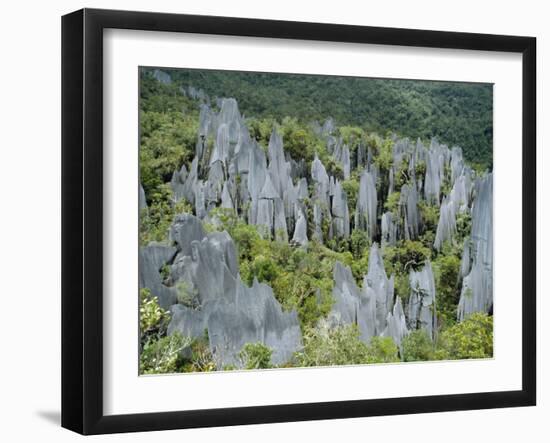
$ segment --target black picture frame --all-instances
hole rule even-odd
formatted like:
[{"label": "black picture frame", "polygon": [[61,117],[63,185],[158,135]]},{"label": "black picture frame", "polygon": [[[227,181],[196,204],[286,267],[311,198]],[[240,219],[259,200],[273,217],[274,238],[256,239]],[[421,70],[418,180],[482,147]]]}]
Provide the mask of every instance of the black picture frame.
[{"label": "black picture frame", "polygon": [[[64,16],[62,20],[62,426],[82,434],[95,434],[326,419],[525,406],[536,405],[536,62],[536,38],[525,37],[386,28],[158,13],[83,9]],[[476,393],[298,404],[291,404],[107,416],[103,412],[103,340],[102,336],[103,314],[102,286],[103,282],[103,146],[103,31],[109,28],[308,40],[506,52],[522,54],[522,196],[522,390]]]}]

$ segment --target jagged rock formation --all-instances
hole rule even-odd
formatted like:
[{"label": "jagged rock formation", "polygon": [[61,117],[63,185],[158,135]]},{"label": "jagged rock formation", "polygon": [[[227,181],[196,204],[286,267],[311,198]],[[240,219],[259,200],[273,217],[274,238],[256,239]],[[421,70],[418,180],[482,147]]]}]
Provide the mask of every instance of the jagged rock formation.
[{"label": "jagged rock formation", "polygon": [[[360,332],[360,338],[368,343],[373,336],[390,336],[401,349],[402,340],[409,332],[404,311],[399,296],[394,300],[394,285],[393,276],[388,280],[378,248],[375,243],[371,248],[368,273],[364,277],[362,290],[358,287],[349,267],[345,266],[337,261],[334,267],[334,286],[333,290],[334,304],[329,317],[331,323],[341,325],[356,324]],[[433,291],[435,297],[435,287]],[[433,333],[430,328],[429,333]]]},{"label": "jagged rock formation", "polygon": [[434,278],[431,264],[428,260],[424,267],[418,271],[411,270],[409,277],[410,286],[411,290],[408,308],[408,318],[410,329],[425,329],[431,338],[434,338],[434,334],[436,329],[436,292]]},{"label": "jagged rock formation", "polygon": [[392,312],[388,313],[386,320],[387,325],[381,335],[391,337],[400,350],[401,354],[403,353],[402,341],[409,333],[406,322],[405,316],[400,297],[397,297]]},{"label": "jagged rock formation", "polygon": [[371,289],[366,286],[361,291],[358,287],[349,267],[345,266],[339,262],[336,262],[334,268],[334,285],[333,290],[334,304],[329,319],[332,324],[341,325],[357,324],[360,332],[360,336],[363,341],[368,342],[372,336],[376,335],[376,294]]},{"label": "jagged rock formation", "polygon": [[348,238],[350,234],[350,219],[346,193],[341,187],[340,182],[337,180],[334,187],[332,202],[332,210],[333,230],[334,236]]},{"label": "jagged rock formation", "polygon": [[375,296],[376,304],[376,322],[375,329],[376,335],[380,335],[386,327],[387,316],[393,307],[394,297],[394,277],[392,276],[388,279],[384,266],[380,251],[376,243],[370,249],[368,268],[368,272],[363,281],[363,286],[371,289]]},{"label": "jagged rock formation", "polygon": [[[205,234],[198,218],[189,214],[178,216],[171,229],[171,236],[178,249],[153,247],[143,248],[144,254],[148,261],[144,262],[144,286],[154,283],[153,293],[171,294],[172,318],[168,330],[169,335],[179,330],[184,336],[202,337],[207,330],[211,352],[220,369],[229,364],[241,367],[242,363],[238,355],[243,345],[247,343],[262,342],[273,349],[272,363],[277,364],[286,363],[301,346],[301,333],[296,311],[283,312],[270,287],[255,281],[251,287],[246,286],[240,279],[234,242],[225,231]],[[162,264],[169,264],[170,269],[169,288],[160,281],[159,270]]]},{"label": "jagged rock formation", "polygon": [[177,294],[174,288],[171,288],[164,285],[161,276],[161,269],[171,261],[176,254],[177,249],[162,245],[152,244],[145,247],[141,247],[139,251],[139,288],[148,288],[158,298],[159,304],[162,308],[167,309],[177,301]]},{"label": "jagged rock formation", "polygon": [[355,215],[355,225],[356,229],[361,229],[367,231],[372,241],[377,231],[376,217],[377,219],[377,200],[376,181],[375,174],[373,174],[364,170],[361,175],[359,187],[359,193],[357,201],[357,205]]},{"label": "jagged rock formation", "polygon": [[440,199],[441,187],[445,177],[445,167],[448,163],[450,159],[450,152],[447,146],[439,144],[436,139],[432,139],[430,149],[426,153],[425,161],[426,163],[426,173],[424,186],[425,196],[426,200],[430,203],[440,204]]},{"label": "jagged rock formation", "polygon": [[171,76],[167,73],[161,70],[157,69],[156,68],[153,72],[153,77],[158,81],[164,84],[171,84],[172,80]]},{"label": "jagged rock formation", "polygon": [[420,216],[418,208],[418,194],[415,186],[410,186],[406,184],[401,188],[400,206],[402,209],[405,239],[410,240],[418,238],[420,230]]},{"label": "jagged rock formation", "polygon": [[463,275],[469,270],[468,274],[464,277],[457,315],[459,320],[463,320],[475,312],[489,312],[493,305],[493,208],[492,204],[493,188],[492,173],[476,181],[475,198],[472,210],[472,222],[471,241],[469,245],[465,247],[462,262],[462,271]]},{"label": "jagged rock formation", "polygon": [[397,234],[398,236],[397,225],[393,221],[393,215],[391,212],[387,212],[382,215],[381,224],[381,233],[382,231],[381,242],[383,247],[387,245],[392,246],[396,245]]},{"label": "jagged rock formation", "polygon": [[437,226],[436,235],[434,243],[434,248],[440,251],[444,242],[452,240],[456,234],[456,222],[455,203],[450,199],[444,198],[441,204],[439,221]]},{"label": "jagged rock formation", "polygon": [[307,246],[308,242],[307,233],[307,222],[306,218],[300,209],[298,216],[294,233],[292,240],[296,243],[302,246]]}]

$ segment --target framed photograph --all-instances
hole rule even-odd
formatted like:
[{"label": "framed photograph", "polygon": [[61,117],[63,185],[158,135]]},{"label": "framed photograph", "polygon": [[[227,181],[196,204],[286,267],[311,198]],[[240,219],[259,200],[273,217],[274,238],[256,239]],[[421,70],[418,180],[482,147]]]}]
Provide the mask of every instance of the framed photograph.
[{"label": "framed photograph", "polygon": [[536,42],[535,38],[236,18],[83,9],[62,17],[62,426],[83,434],[93,434],[536,405],[536,399],[536,122]]}]

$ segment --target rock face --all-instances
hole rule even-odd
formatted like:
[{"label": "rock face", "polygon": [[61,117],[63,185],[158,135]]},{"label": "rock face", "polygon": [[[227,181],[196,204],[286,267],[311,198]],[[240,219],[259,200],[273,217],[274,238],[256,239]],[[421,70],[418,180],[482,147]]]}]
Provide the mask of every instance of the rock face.
[{"label": "rock face", "polygon": [[363,286],[371,289],[375,297],[376,303],[376,320],[375,331],[376,335],[380,335],[386,327],[387,317],[393,307],[394,297],[394,278],[392,275],[389,280],[385,271],[384,264],[376,242],[371,248],[369,256],[368,272],[364,279]]},{"label": "rock face", "polygon": [[164,84],[170,84],[172,81],[171,76],[167,73],[161,70],[157,69],[156,68],[153,72],[153,77],[158,81]]},{"label": "rock face", "polygon": [[372,241],[376,233],[377,203],[377,193],[375,184],[376,180],[373,174],[365,170],[361,175],[359,187],[359,193],[357,201],[357,206],[355,216],[355,225],[357,229],[361,229],[367,231]]},{"label": "rock face", "polygon": [[459,322],[475,312],[490,312],[493,306],[493,210],[492,201],[493,189],[492,174],[488,174],[485,178],[480,178],[476,184],[475,195],[472,211],[472,222],[471,241],[464,251],[461,268],[463,273],[470,269],[464,279],[457,314]]},{"label": "rock face", "polygon": [[418,238],[420,230],[420,215],[418,209],[418,194],[415,186],[411,186],[406,184],[402,186],[401,192],[400,203],[402,208],[404,232],[405,239],[410,240]]},{"label": "rock face", "polygon": [[[207,330],[211,352],[219,368],[229,365],[243,366],[238,355],[244,344],[262,342],[273,349],[272,364],[284,364],[301,345],[301,333],[296,311],[284,312],[269,286],[254,281],[252,287],[248,287],[240,279],[234,242],[226,232],[204,233],[199,219],[193,215],[185,214],[177,217],[171,229],[171,237],[178,248],[150,247],[142,249],[145,259],[143,268],[144,274],[144,286],[150,288],[156,296],[160,288],[163,300],[170,298],[163,306],[172,305],[172,319],[168,329],[169,334],[179,331],[185,336],[202,337]],[[173,259],[170,268],[170,288],[161,284],[159,271],[160,267]]]},{"label": "rock face", "polygon": [[448,163],[450,158],[450,152],[446,145],[441,145],[434,139],[432,139],[430,149],[426,153],[426,171],[424,188],[425,192],[425,197],[428,202],[439,205],[440,199],[441,187],[443,183],[445,171],[445,167]]},{"label": "rock face", "polygon": [[333,231],[335,236],[340,237],[348,238],[350,234],[350,219],[346,193],[341,187],[341,186],[338,180],[334,187],[332,202],[332,211]]},{"label": "rock face", "polygon": [[[337,262],[334,267],[334,286],[333,290],[334,304],[329,317],[330,323],[334,325],[343,325],[356,324],[359,328],[361,340],[368,343],[373,336],[390,336],[400,349],[404,337],[410,333],[400,297],[394,298],[394,285],[393,276],[388,280],[378,248],[375,243],[371,249],[369,260],[369,269],[368,274],[364,276],[362,289],[358,287],[349,267]],[[425,328],[432,337],[434,328],[435,314],[428,318],[435,306],[435,287],[429,262],[425,269],[411,277],[419,287],[409,308],[409,316],[415,324],[414,328]],[[431,291],[431,298],[426,298],[425,291]]]},{"label": "rock face", "polygon": [[296,243],[302,246],[307,246],[308,242],[307,233],[307,222],[306,218],[300,209],[299,214],[297,219],[296,226],[292,240]]},{"label": "rock face", "polygon": [[329,317],[330,322],[335,325],[342,325],[357,324],[360,332],[360,338],[367,343],[376,332],[376,296],[372,290],[366,287],[362,290],[359,289],[354,279],[349,267],[345,266],[339,262],[336,262],[334,268],[334,285],[333,290],[334,304]]},{"label": "rock face", "polygon": [[424,267],[418,271],[411,270],[409,277],[409,281],[411,290],[408,308],[408,315],[409,325],[411,329],[425,329],[433,340],[436,327],[436,294],[434,278],[431,264],[428,260]]},{"label": "rock face", "polygon": [[402,342],[404,337],[406,337],[409,333],[400,297],[397,297],[392,312],[388,313],[386,321],[387,325],[381,335],[391,337],[400,350],[401,354],[403,353]]},{"label": "rock face", "polygon": [[177,247],[180,254],[186,255],[190,256],[192,250],[191,246],[193,242],[200,241],[206,236],[206,234],[203,228],[202,224],[198,218],[190,214],[178,214],[175,218],[171,226],[169,235],[170,239]]},{"label": "rock face", "polygon": [[456,219],[455,206],[452,200],[444,198],[444,199],[441,205],[439,221],[437,227],[434,245],[434,249],[440,251],[444,243],[453,239],[456,234]]},{"label": "rock face", "polygon": [[159,305],[165,309],[169,308],[172,304],[176,303],[177,298],[177,294],[174,288],[171,288],[164,285],[161,276],[161,269],[171,261],[178,251],[174,248],[161,245],[150,245],[145,247],[141,247],[139,251],[139,288],[146,288],[150,289],[152,294],[158,298]]},{"label": "rock face", "polygon": [[393,246],[396,244],[397,234],[397,227],[393,221],[393,215],[390,211],[383,214],[381,221],[382,241],[382,246],[388,245]]}]

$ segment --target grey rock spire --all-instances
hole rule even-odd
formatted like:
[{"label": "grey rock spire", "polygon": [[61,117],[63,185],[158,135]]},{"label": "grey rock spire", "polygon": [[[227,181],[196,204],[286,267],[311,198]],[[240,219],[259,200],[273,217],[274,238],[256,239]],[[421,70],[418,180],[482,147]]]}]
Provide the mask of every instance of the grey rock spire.
[{"label": "grey rock spire", "polygon": [[381,335],[391,337],[400,350],[401,356],[403,353],[402,341],[409,333],[400,297],[396,297],[396,300],[392,312],[388,313],[386,320],[386,327]]},{"label": "grey rock spire", "polygon": [[440,251],[444,243],[452,241],[456,234],[456,218],[454,202],[450,199],[444,198],[440,208],[440,214],[439,221],[437,226],[434,244],[434,248],[439,251]]},{"label": "grey rock spire", "polygon": [[[464,278],[458,308],[457,316],[460,321],[466,318],[475,312],[489,312],[493,305],[493,185],[492,174],[488,174],[476,182],[475,198],[472,210],[471,248],[467,251],[469,259],[473,259],[469,274]],[[466,260],[466,250],[463,256],[463,268],[467,269]]]},{"label": "grey rock spire", "polygon": [[361,175],[355,215],[355,225],[357,229],[361,229],[367,231],[372,241],[376,233],[377,205],[377,200],[376,181],[372,174],[365,170]]},{"label": "grey rock spire", "polygon": [[[169,335],[179,330],[184,336],[203,337],[205,328],[208,332],[209,346],[219,370],[230,364],[240,368],[243,364],[238,355],[245,343],[262,342],[273,350],[272,364],[283,364],[289,361],[294,353],[302,346],[301,333],[296,311],[284,312],[269,286],[254,281],[252,287],[246,286],[239,277],[236,250],[232,239],[226,232],[204,233],[200,220],[191,215],[184,215],[177,218],[171,232],[178,249],[165,248],[155,249],[142,248],[143,260],[147,261],[140,269],[140,284],[144,287],[154,286],[159,293],[160,276],[158,270],[163,264],[171,261],[171,279],[174,287],[160,286],[167,293],[162,292],[164,306],[172,304],[172,318],[168,328]],[[197,305],[175,304],[179,297],[180,287],[193,294]]]},{"label": "grey rock spire", "polygon": [[369,256],[368,272],[364,280],[363,286],[371,288],[375,296],[376,304],[376,335],[380,335],[386,327],[387,317],[393,306],[394,300],[394,277],[392,276],[388,279],[378,245],[374,243],[371,248]]},{"label": "grey rock spire", "polygon": [[422,269],[418,271],[410,270],[409,281],[411,290],[408,308],[408,318],[411,329],[425,329],[430,337],[433,339],[436,328],[436,294],[435,283],[431,264],[428,260]]}]

